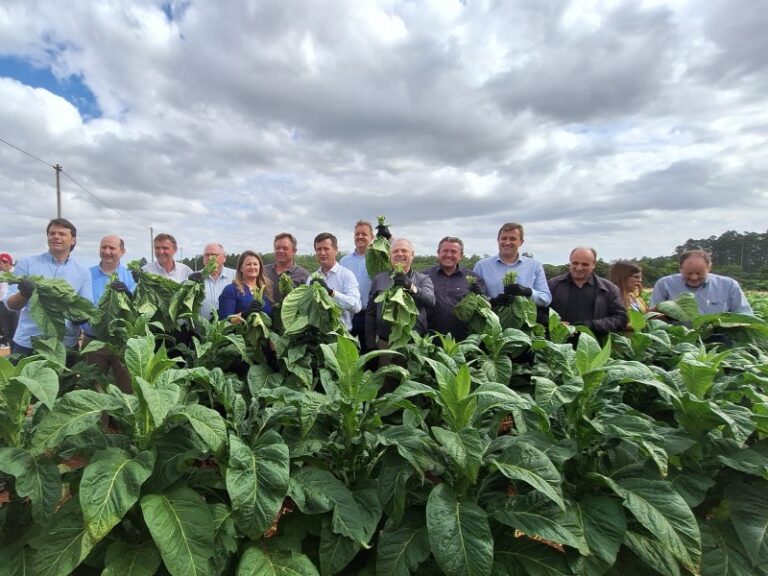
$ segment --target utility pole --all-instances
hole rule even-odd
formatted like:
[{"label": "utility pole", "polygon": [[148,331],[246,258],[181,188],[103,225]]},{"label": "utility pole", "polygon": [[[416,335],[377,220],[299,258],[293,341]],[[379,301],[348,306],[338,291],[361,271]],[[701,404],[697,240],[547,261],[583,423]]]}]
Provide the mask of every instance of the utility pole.
[{"label": "utility pole", "polygon": [[57,164],[54,167],[56,174],[56,180],[57,202],[57,218],[61,218],[62,216],[61,196],[60,181],[60,173],[62,169],[61,165]]},{"label": "utility pole", "polygon": [[153,227],[150,227],[150,246],[151,262],[154,262],[154,236]]}]

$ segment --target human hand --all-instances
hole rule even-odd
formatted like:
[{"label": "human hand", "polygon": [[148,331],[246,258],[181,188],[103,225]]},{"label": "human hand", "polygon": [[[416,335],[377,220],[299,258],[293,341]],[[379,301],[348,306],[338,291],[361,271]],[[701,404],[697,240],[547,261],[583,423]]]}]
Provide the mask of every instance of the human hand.
[{"label": "human hand", "polygon": [[26,299],[30,299],[36,287],[35,282],[27,278],[23,278],[18,284],[18,292]]},{"label": "human hand", "polygon": [[135,269],[137,270],[131,270],[131,274],[134,281],[134,282],[138,283],[143,275],[144,275],[144,271],[140,269]]},{"label": "human hand", "polygon": [[125,283],[121,281],[115,281],[111,283],[110,282],[109,287],[112,291],[121,293],[125,294],[129,296],[132,294]]},{"label": "human hand", "polygon": [[254,298],[251,302],[249,306],[243,314],[245,318],[263,311],[263,305],[260,299]]},{"label": "human hand", "polygon": [[481,286],[476,282],[472,282],[469,286],[469,291],[475,294],[479,295],[483,295],[483,292]]},{"label": "human hand", "polygon": [[492,307],[496,307],[508,305],[513,304],[515,296],[508,294],[503,293],[489,300]]},{"label": "human hand", "polygon": [[504,293],[508,295],[515,296],[519,296],[530,297],[532,294],[532,289],[528,287],[515,283],[508,285],[504,287]]},{"label": "human hand", "polygon": [[393,282],[394,286],[401,287],[409,292],[411,290],[412,284],[404,272],[397,272],[393,278]]},{"label": "human hand", "polygon": [[205,283],[204,282],[204,278],[202,273],[200,272],[193,272],[188,276],[188,280],[201,284]]},{"label": "human hand", "polygon": [[311,283],[320,285],[324,288],[325,288],[331,298],[334,294],[334,291],[330,288],[325,280],[321,278],[313,278],[311,282]]},{"label": "human hand", "polygon": [[376,226],[377,233],[376,236],[378,237],[382,237],[388,240],[392,239],[392,235],[388,228],[385,224],[380,224]]}]

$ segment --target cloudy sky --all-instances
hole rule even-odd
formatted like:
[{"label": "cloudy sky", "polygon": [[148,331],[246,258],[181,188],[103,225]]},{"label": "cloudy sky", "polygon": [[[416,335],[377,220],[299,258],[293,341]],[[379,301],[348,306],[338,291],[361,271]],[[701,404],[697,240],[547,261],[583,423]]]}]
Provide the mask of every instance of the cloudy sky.
[{"label": "cloudy sky", "polygon": [[[229,253],[249,248],[269,253],[274,234],[289,230],[299,238],[299,252],[310,253],[313,235],[327,230],[339,235],[342,250],[351,249],[353,222],[386,214],[394,233],[414,239],[418,253],[432,253],[442,235],[462,236],[468,254],[495,254],[496,229],[507,220],[526,224],[526,249],[545,263],[562,263],[573,245],[593,245],[604,259],[669,254],[685,240],[736,231],[765,231],[768,218],[768,2],[749,0],[666,1],[468,0],[174,0],[167,2],[148,0],[2,0],[0,10],[0,138],[50,164],[62,164],[62,213],[79,228],[78,256],[90,264],[96,260],[99,237],[113,232],[125,237],[130,258],[150,256],[150,230],[175,234],[186,257],[201,253],[206,241],[220,240]],[[21,256],[45,251],[44,225],[57,214],[54,169],[0,141],[0,250]]]}]

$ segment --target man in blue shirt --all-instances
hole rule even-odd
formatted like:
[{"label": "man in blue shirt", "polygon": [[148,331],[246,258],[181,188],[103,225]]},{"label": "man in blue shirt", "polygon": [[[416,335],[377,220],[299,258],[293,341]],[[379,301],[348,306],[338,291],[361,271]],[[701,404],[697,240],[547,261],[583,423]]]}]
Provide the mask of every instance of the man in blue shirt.
[{"label": "man in blue shirt", "polygon": [[[373,240],[373,228],[370,222],[360,220],[354,225],[354,238],[355,250],[341,258],[340,264],[354,273],[358,283],[361,302],[367,304],[371,285],[371,279],[368,274],[366,263],[366,253]],[[351,334],[359,339],[361,345],[364,349],[365,335],[365,310],[362,310],[353,316]]]},{"label": "man in blue shirt", "polygon": [[323,279],[308,278],[307,283],[319,282],[328,291],[329,295],[342,310],[342,320],[348,330],[352,328],[352,316],[361,310],[360,294],[358,284],[354,274],[335,260],[338,250],[338,240],[332,233],[321,233],[316,236],[314,241],[315,255],[320,265],[319,273],[323,275]]},{"label": "man in blue shirt", "polygon": [[[71,285],[75,293],[88,300],[92,299],[91,273],[87,268],[70,257],[75,246],[77,233],[74,225],[66,219],[58,218],[50,221],[46,229],[48,248],[48,252],[19,260],[15,269],[15,274],[26,277],[19,284],[10,286],[5,302],[9,309],[20,310],[19,323],[11,345],[12,352],[30,356],[33,352],[33,338],[45,335],[30,315],[26,306],[36,287],[30,276],[38,276],[63,279]],[[75,347],[80,329],[67,322],[67,328],[63,344],[68,347]]]},{"label": "man in blue shirt", "polygon": [[652,307],[663,301],[674,299],[683,293],[688,292],[692,293],[697,301],[700,312],[704,314],[731,312],[753,314],[753,311],[737,281],[728,277],[710,273],[712,265],[710,255],[702,250],[690,250],[681,254],[679,261],[680,273],[663,277],[657,281],[654,287],[650,303]]},{"label": "man in blue shirt", "polygon": [[[486,292],[494,306],[511,303],[512,298],[520,296],[531,298],[537,306],[544,307],[549,305],[552,299],[543,267],[539,262],[533,259],[519,254],[519,250],[524,241],[524,234],[523,225],[516,223],[504,223],[497,234],[497,240],[499,251],[497,255],[478,261],[472,271],[484,281]],[[504,287],[502,278],[510,271],[517,272],[517,282]]]}]

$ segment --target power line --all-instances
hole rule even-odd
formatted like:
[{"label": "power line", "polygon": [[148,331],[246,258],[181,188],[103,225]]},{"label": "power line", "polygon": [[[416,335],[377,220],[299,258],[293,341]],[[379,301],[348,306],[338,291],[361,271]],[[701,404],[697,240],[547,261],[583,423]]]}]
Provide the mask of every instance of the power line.
[{"label": "power line", "polygon": [[51,168],[55,169],[55,166],[45,161],[26,151],[5,140],[0,137],[0,142],[1,142],[13,148],[34,159],[50,167]]}]

